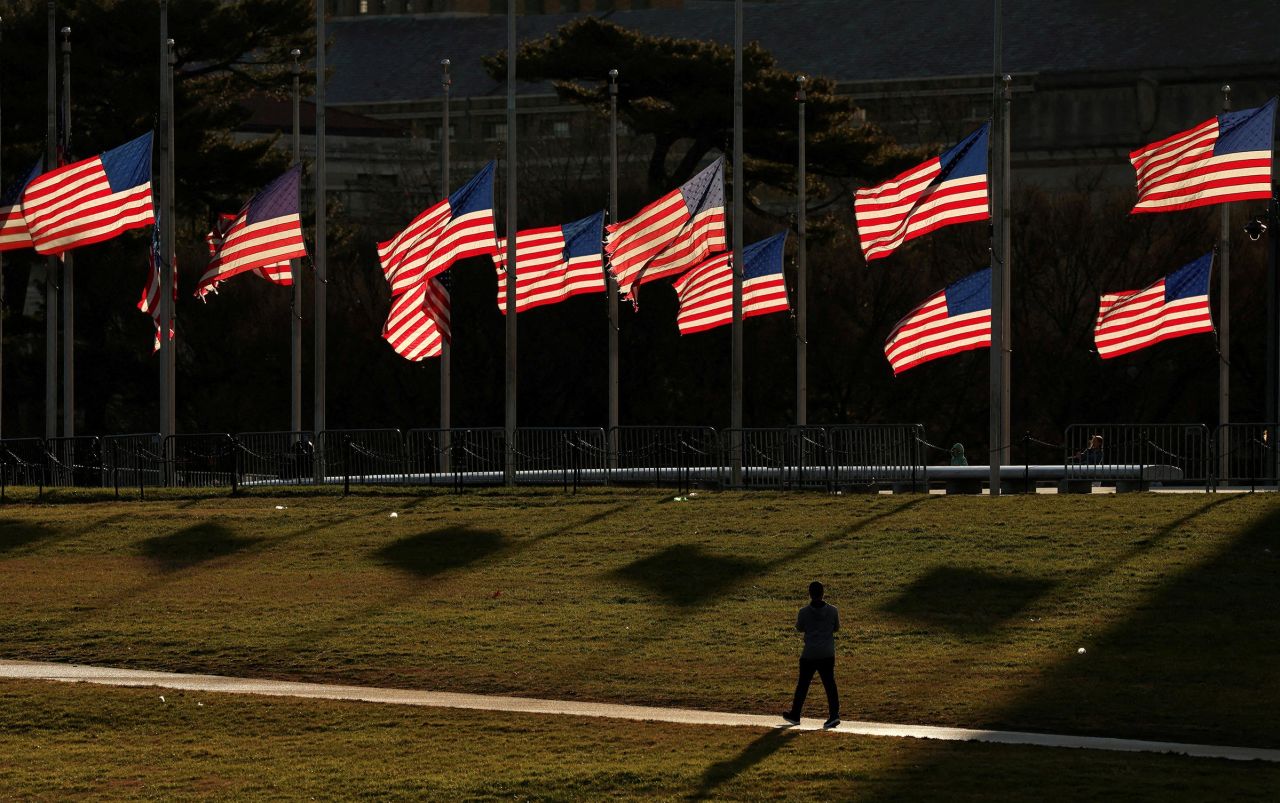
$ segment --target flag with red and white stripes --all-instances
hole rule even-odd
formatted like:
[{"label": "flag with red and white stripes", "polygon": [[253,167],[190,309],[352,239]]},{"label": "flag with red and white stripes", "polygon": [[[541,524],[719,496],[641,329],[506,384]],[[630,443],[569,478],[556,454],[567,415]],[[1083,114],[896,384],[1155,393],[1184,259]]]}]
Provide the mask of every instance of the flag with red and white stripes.
[{"label": "flag with red and white stripes", "polygon": [[677,275],[695,266],[726,246],[723,170],[723,159],[718,159],[679,188],[648,205],[632,218],[607,226],[606,251],[610,273],[617,282],[622,296],[636,303],[638,286],[651,281]]},{"label": "flag with red and white stripes", "polygon": [[1144,348],[1169,339],[1199,333],[1212,333],[1214,329],[1209,303],[1209,287],[1213,256],[1212,252],[1205,255],[1143,289],[1103,295],[1095,325],[1095,345],[1101,358],[1112,358]]},{"label": "flag with red and white stripes", "polygon": [[943,154],[923,163],[878,186],[857,190],[855,198],[855,214],[861,249],[867,261],[886,257],[906,242],[946,226],[989,219],[988,182],[988,122]]},{"label": "flag with red and white stripes", "polygon": [[490,162],[460,189],[422,213],[404,230],[394,238],[378,245],[380,263],[391,289],[392,305],[381,335],[399,355],[413,362],[440,355],[443,342],[449,339],[450,298],[445,283],[438,277],[456,261],[474,256],[493,255],[495,251],[493,204],[493,178],[495,163]]},{"label": "flag with red and white stripes", "polygon": [[4,251],[31,247],[33,242],[21,209],[21,198],[24,191],[31,181],[38,177],[42,169],[42,161],[38,160],[27,175],[11,183],[0,196],[0,251]]},{"label": "flag with red and white stripes", "polygon": [[440,356],[443,342],[450,340],[450,295],[441,277],[433,277],[393,298],[391,310],[383,330],[383,338],[391,344],[395,352],[411,362]]},{"label": "flag with red and white stripes", "polygon": [[[139,301],[136,306],[142,312],[148,314],[152,317],[155,333],[153,345],[153,353],[160,350],[162,325],[161,320],[160,290],[161,278],[157,266],[160,262],[159,225],[153,227],[152,244],[148,250],[148,276]],[[174,272],[174,285],[172,289],[172,295],[175,302],[177,297],[177,266],[175,257]],[[169,337],[171,342],[174,338],[174,331],[170,326]]]},{"label": "flag with red and white stripes", "polygon": [[[602,238],[604,211],[566,225],[519,231],[516,239],[517,291],[516,310],[521,312],[543,305],[556,303],[575,295],[606,291]],[[493,257],[498,279],[498,306],[504,315],[507,309],[506,288],[506,272],[507,242],[505,237],[498,239],[496,252]]]},{"label": "flag with red and white stripes", "polygon": [[[674,283],[679,301],[677,324],[682,335],[693,333],[732,323],[733,315],[733,291],[732,252],[714,256],[688,272]],[[747,246],[743,250],[743,271],[742,310],[743,318],[790,310],[783,269],[786,231]]]},{"label": "flag with red and white stripes", "polygon": [[288,260],[306,256],[299,211],[301,167],[296,165],[253,197],[224,229],[222,225],[207,237],[212,247],[211,260],[197,286],[196,295],[202,298],[220,283],[241,273],[257,270],[263,276],[289,270]]},{"label": "flag with red and white stripes", "polygon": [[[275,264],[256,267],[249,272],[280,286],[291,286],[293,282],[292,265],[290,261],[286,260]],[[237,219],[237,215],[224,213],[220,214],[213,230],[207,233],[205,238],[211,259],[216,257],[229,230]]]},{"label": "flag with red and white stripes", "polygon": [[456,261],[474,256],[491,255],[495,252],[495,234],[493,208],[493,182],[495,163],[491,161],[464,185],[448,197],[421,213],[402,231],[392,239],[378,244],[377,248],[380,262],[393,296],[397,296],[447,269]]},{"label": "flag with red and white stripes", "polygon": [[152,132],[148,133],[124,145],[91,158],[54,169],[31,180],[22,194],[21,209],[36,252],[56,255],[75,248],[111,239],[125,231],[155,223],[151,187],[151,162]]},{"label": "flag with red and white stripes", "polygon": [[886,340],[884,349],[895,375],[929,361],[965,351],[991,347],[991,270],[986,268],[957,281],[923,302],[897,323]]},{"label": "flag with red and white stripes", "polygon": [[1129,157],[1136,171],[1138,200],[1131,213],[1167,212],[1248,199],[1270,199],[1272,191],[1273,137],[1277,99],[1273,98],[1262,106],[1216,116],[1193,128],[1132,152]]}]

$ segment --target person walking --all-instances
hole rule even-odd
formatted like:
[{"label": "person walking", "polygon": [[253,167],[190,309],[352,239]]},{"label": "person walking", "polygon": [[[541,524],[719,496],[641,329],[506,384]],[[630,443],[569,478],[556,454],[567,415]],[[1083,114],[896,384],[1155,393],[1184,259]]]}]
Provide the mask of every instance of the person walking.
[{"label": "person walking", "polygon": [[804,634],[804,647],[799,662],[799,675],[791,709],[781,714],[785,720],[794,725],[800,724],[804,704],[814,673],[819,673],[827,697],[829,717],[824,724],[823,728],[833,728],[840,724],[839,696],[834,674],[835,654],[835,644],[834,633],[839,630],[838,608],[823,601],[825,590],[822,582],[814,581],[809,586],[810,604],[800,609],[797,616],[796,629]]}]

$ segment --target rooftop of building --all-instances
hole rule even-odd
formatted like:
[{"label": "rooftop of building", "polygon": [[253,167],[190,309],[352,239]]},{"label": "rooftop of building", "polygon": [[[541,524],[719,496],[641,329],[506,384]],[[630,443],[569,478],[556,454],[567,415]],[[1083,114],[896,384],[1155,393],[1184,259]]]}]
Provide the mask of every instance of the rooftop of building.
[{"label": "rooftop of building", "polygon": [[[1246,0],[1207,8],[1202,0],[1053,0],[1006,0],[1004,7],[1004,71],[1025,74],[1162,71],[1242,65],[1280,67],[1276,37],[1280,27],[1280,3],[1270,0]],[[848,82],[943,78],[992,73],[993,18],[990,3],[977,3],[975,13],[961,13],[952,0],[780,0],[769,3],[744,5],[744,35],[774,53],[781,67]],[[451,59],[454,97],[498,95],[504,89],[484,72],[480,59],[506,48],[505,16],[400,15],[334,19],[330,23],[332,77],[328,86],[329,102],[336,105],[394,103],[437,97],[441,94],[439,61]],[[733,31],[732,4],[710,0],[687,0],[684,8],[614,11],[594,15],[647,34],[731,43]],[[517,36],[522,41],[540,38],[583,14],[542,14],[517,17]],[[520,82],[520,93],[549,93],[547,84]]]}]

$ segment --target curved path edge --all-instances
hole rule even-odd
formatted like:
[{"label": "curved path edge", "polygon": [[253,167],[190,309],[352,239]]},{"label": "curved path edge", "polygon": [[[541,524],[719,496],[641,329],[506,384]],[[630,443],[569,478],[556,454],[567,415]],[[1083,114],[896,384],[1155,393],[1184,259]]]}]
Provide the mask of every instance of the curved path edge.
[{"label": "curved path edge", "polygon": [[[190,691],[355,701],[388,704],[651,721],[681,724],[821,730],[821,720],[806,719],[798,726],[791,726],[775,716],[616,704],[270,680],[0,659],[0,679],[45,680],[131,687],[154,687]],[[830,732],[886,737],[930,739],[1114,751],[1161,753],[1230,760],[1280,762],[1280,750],[1101,737],[852,721],[845,721]]]}]

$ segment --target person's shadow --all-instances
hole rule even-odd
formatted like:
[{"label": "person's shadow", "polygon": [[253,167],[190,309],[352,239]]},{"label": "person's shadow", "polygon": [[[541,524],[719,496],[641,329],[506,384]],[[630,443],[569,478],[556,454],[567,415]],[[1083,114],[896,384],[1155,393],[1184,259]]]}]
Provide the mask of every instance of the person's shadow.
[{"label": "person's shadow", "polygon": [[702,800],[708,798],[716,788],[764,760],[798,736],[798,732],[787,729],[772,729],[745,747],[741,753],[730,759],[714,763],[707,768],[703,775],[698,789],[689,794],[687,800]]}]

